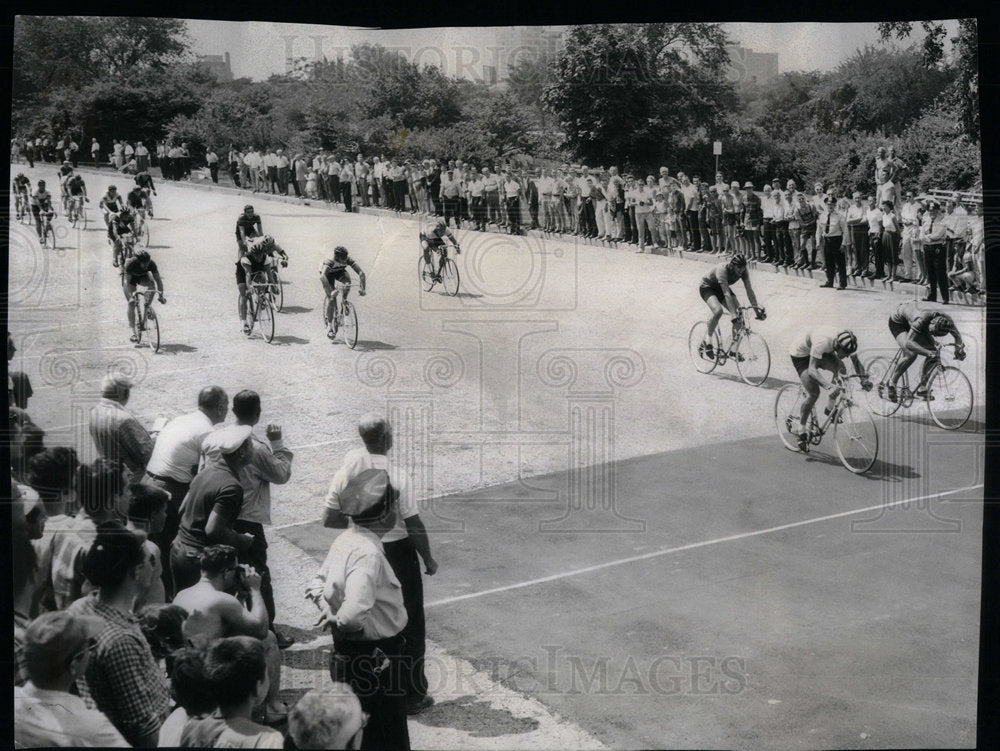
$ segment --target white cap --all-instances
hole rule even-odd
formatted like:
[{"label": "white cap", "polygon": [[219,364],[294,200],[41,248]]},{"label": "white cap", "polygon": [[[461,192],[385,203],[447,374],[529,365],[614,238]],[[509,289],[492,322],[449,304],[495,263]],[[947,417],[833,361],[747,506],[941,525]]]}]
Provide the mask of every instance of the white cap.
[{"label": "white cap", "polygon": [[227,455],[237,451],[250,436],[253,428],[247,425],[230,425],[215,430],[208,434],[203,441],[202,448],[206,455],[218,454]]}]

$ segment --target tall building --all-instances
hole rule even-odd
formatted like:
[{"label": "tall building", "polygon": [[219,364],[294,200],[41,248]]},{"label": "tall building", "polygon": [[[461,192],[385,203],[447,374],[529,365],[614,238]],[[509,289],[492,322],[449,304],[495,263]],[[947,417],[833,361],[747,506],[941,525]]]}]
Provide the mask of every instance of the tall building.
[{"label": "tall building", "polygon": [[231,69],[230,58],[230,53],[226,52],[222,55],[199,55],[197,58],[197,64],[203,67],[213,74],[218,81],[223,82],[232,81],[234,77]]},{"label": "tall building", "polygon": [[537,59],[543,56],[551,59],[564,48],[563,31],[560,27],[529,26],[525,27],[503,27],[498,30],[494,46],[487,48],[486,59],[491,68],[495,68],[497,83],[504,84],[509,76],[509,70],[515,67],[521,59]]},{"label": "tall building", "polygon": [[739,46],[730,46],[728,49],[730,57],[730,67],[728,73],[730,80],[737,84],[746,83],[754,83],[761,84],[768,83],[779,75],[779,53],[762,53]]}]

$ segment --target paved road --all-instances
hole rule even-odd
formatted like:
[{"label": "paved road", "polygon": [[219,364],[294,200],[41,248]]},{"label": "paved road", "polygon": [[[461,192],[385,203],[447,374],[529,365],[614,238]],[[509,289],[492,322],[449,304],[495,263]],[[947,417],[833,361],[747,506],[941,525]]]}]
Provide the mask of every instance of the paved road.
[{"label": "paved road", "polygon": [[[457,299],[420,291],[416,276],[416,221],[257,200],[266,228],[291,254],[275,343],[242,336],[236,316],[233,223],[246,197],[164,184],[157,202],[151,252],[163,272],[169,304],[160,308],[164,353],[129,346],[124,303],[101,229],[64,233],[56,253],[42,253],[20,227],[11,227],[11,328],[22,338],[18,364],[37,386],[30,412],[53,438],[89,447],[83,416],[108,365],[130,369],[139,381],[130,407],[146,420],[191,409],[198,389],[211,383],[261,392],[265,422],[280,422],[296,454],[293,481],[275,492],[275,549],[293,561],[277,576],[290,625],[307,629],[311,618],[296,596],[331,537],[316,524],[328,480],[356,438],[356,419],[367,410],[387,411],[397,427],[398,460],[410,467],[442,569],[427,585],[431,635],[443,665],[462,658],[516,696],[528,695],[559,716],[527,721],[498,698],[503,687],[441,686],[447,702],[415,723],[414,737],[433,747],[582,745],[788,748],[958,745],[973,738],[981,514],[976,490],[926,498],[982,481],[982,432],[978,421],[956,436],[932,428],[919,408],[882,425],[885,453],[870,477],[853,477],[821,448],[808,459],[783,450],[773,433],[771,415],[776,389],[794,377],[786,351],[795,332],[811,323],[836,321],[855,329],[867,354],[892,348],[884,319],[901,298],[873,290],[818,290],[816,281],[761,273],[752,278],[769,318],[756,326],[772,346],[772,377],[759,389],[741,383],[730,366],[708,377],[694,373],[687,356],[687,332],[704,311],[695,289],[706,264],[567,242],[461,232],[463,292]],[[357,301],[362,329],[357,351],[329,342],[323,334],[317,268],[334,244],[347,245],[369,275],[370,295]],[[951,311],[972,345],[964,368],[983,398],[983,310],[955,307]],[[108,176],[88,177],[94,208]],[[467,697],[492,692],[488,706]]]}]

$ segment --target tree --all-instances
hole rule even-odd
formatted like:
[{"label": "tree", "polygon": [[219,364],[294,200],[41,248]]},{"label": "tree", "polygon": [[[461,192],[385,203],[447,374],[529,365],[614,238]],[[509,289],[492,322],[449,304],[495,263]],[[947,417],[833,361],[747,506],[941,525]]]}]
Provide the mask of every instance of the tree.
[{"label": "tree", "polygon": [[707,142],[709,135],[724,127],[724,118],[736,105],[735,91],[724,75],[729,59],[726,49],[729,39],[719,24],[660,23],[635,25],[611,24],[572,27],[566,36],[566,47],[554,63],[554,80],[542,96],[546,105],[555,113],[569,145],[581,158],[591,161],[658,163],[694,142]]},{"label": "tree", "polygon": [[554,74],[551,68],[552,62],[548,55],[544,54],[534,56],[526,55],[520,56],[517,62],[508,72],[509,91],[518,103],[536,116],[540,125],[543,129],[546,124],[546,109],[543,103],[542,97],[546,89],[552,82]]}]

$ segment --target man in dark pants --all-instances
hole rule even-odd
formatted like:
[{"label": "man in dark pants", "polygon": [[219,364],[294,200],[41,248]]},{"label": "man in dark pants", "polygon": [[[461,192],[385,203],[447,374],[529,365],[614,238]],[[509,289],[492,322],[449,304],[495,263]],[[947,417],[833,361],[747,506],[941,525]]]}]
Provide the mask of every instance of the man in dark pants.
[{"label": "man in dark pants", "polygon": [[436,160],[431,160],[431,171],[426,175],[427,186],[434,208],[434,216],[443,216],[443,208],[440,191],[442,180],[442,171],[440,166]]},{"label": "man in dark pants", "polygon": [[538,221],[539,209],[539,194],[535,175],[528,176],[523,169],[521,175],[522,184],[525,186],[525,191],[531,222],[530,229],[538,229],[540,225]]},{"label": "man in dark pants", "polygon": [[839,275],[839,284],[838,289],[842,290],[846,289],[846,274],[845,245],[850,248],[851,238],[845,215],[836,210],[836,199],[829,194],[824,201],[826,209],[821,215],[817,223],[816,237],[817,245],[822,244],[824,255],[824,262],[827,278],[827,282],[819,286],[830,288],[834,286],[834,271]]},{"label": "man in dark pants", "polygon": [[382,550],[381,539],[396,526],[398,492],[390,483],[388,473],[382,469],[368,469],[355,476],[339,494],[339,512],[355,522],[335,539],[319,572],[307,589],[307,595],[321,610],[320,626],[331,628],[334,644],[330,665],[331,680],[350,684],[370,718],[362,738],[361,748],[385,751],[410,751],[404,693],[400,688],[400,669],[407,616],[400,584]]},{"label": "man in dark pants", "polygon": [[369,414],[362,417],[357,429],[365,445],[364,449],[353,449],[345,458],[344,464],[334,477],[327,498],[323,524],[330,529],[348,527],[348,518],[342,507],[345,490],[358,475],[374,468],[389,471],[393,487],[400,493],[396,525],[383,536],[382,545],[386,557],[400,583],[407,617],[407,624],[401,633],[405,640],[401,685],[405,689],[407,714],[416,714],[435,703],[428,693],[428,684],[424,669],[425,643],[425,627],[422,580],[418,555],[423,559],[427,575],[433,575],[439,566],[431,554],[426,529],[419,517],[409,478],[403,473],[388,469],[387,455],[392,446],[392,429],[388,421],[376,415]]},{"label": "man in dark pants", "polygon": [[922,300],[937,302],[937,289],[940,289],[942,303],[949,304],[949,295],[946,259],[947,224],[942,216],[940,204],[936,199],[930,199],[927,204],[927,209],[920,232],[920,237],[923,248],[929,288],[928,295]]}]

